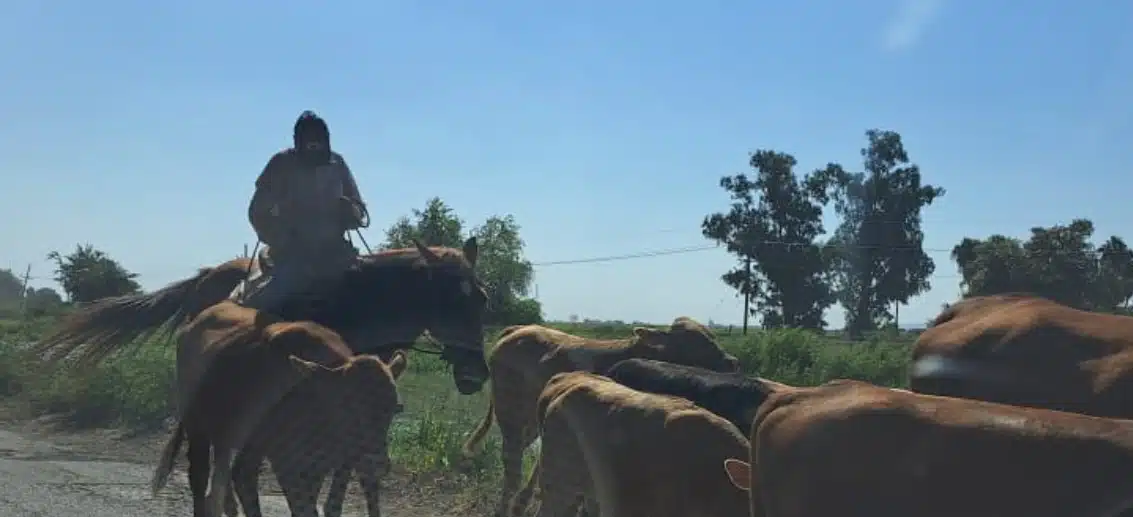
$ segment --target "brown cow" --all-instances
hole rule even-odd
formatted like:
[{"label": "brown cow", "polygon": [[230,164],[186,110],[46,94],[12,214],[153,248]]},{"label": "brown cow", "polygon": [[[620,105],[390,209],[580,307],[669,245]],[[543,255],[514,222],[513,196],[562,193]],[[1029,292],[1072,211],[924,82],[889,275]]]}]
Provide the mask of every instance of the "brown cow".
[{"label": "brown cow", "polygon": [[488,359],[492,383],[490,403],[483,420],[464,445],[464,453],[470,456],[491,427],[494,418],[498,420],[502,439],[503,487],[496,514],[502,516],[520,484],[523,453],[537,437],[536,402],[546,382],[556,373],[572,371],[604,372],[618,361],[635,357],[649,358],[702,367],[717,371],[738,371],[738,360],[720,348],[709,329],[687,317],[678,317],[666,331],[636,326],[630,339],[600,340],[585,338],[537,325],[515,326],[505,328]]},{"label": "brown cow", "polygon": [[512,517],[518,517],[526,507],[537,482],[542,496],[538,517],[574,517],[583,499],[591,500],[602,517],[745,517],[748,503],[746,494],[732,485],[719,465],[727,459],[748,456],[748,439],[727,420],[680,397],[643,393],[621,385],[608,378],[586,372],[569,372],[553,375],[538,399],[538,416],[542,439],[539,461],[528,482],[512,503]]},{"label": "brown cow", "polygon": [[[153,489],[158,490],[166,482],[182,440],[188,439],[189,485],[193,493],[194,517],[218,517],[225,504],[234,512],[234,502],[225,497],[231,488],[234,453],[244,447],[255,431],[286,395],[310,377],[312,382],[321,384],[336,376],[314,375],[308,361],[328,367],[339,367],[343,387],[393,385],[389,370],[375,367],[374,359],[356,358],[340,337],[329,329],[310,322],[285,322],[274,316],[229,302],[222,302],[206,309],[178,332],[177,368],[178,426],[167,443],[154,476]],[[389,393],[367,391],[355,394],[360,403],[367,401],[387,402]]]},{"label": "brown cow", "polygon": [[1037,295],[1026,293],[1004,293],[995,295],[977,296],[962,299],[949,305],[935,318],[930,322],[929,327],[937,326],[957,318],[976,313],[981,313],[999,306],[1022,300],[1035,299]]},{"label": "brown cow", "polygon": [[883,388],[856,381],[834,381],[818,387],[778,390],[765,402],[751,428],[749,457],[724,461],[724,469],[738,488],[749,490],[752,517],[824,517],[835,515],[850,517],[998,517],[1020,515],[1036,517],[1114,517],[1133,504],[1133,421],[921,394]]},{"label": "brown cow", "polygon": [[319,364],[296,359],[297,366],[312,376],[287,394],[265,418],[240,452],[233,466],[233,488],[246,517],[262,517],[258,494],[259,468],[264,458],[268,458],[293,515],[317,517],[316,500],[324,478],[333,469],[335,473],[324,509],[323,517],[338,517],[341,513],[351,470],[357,470],[370,517],[379,517],[379,476],[388,471],[388,430],[393,416],[402,409],[394,382],[406,368],[408,356],[398,350],[387,367],[375,356],[357,356],[344,365],[332,369]]},{"label": "brown cow", "polygon": [[959,302],[969,307],[951,319],[922,333],[913,347],[909,386],[916,392],[960,397],[1112,417],[1133,418],[1133,408],[1128,402],[1133,396],[1133,317],[1082,311],[1039,297],[1000,297]]}]

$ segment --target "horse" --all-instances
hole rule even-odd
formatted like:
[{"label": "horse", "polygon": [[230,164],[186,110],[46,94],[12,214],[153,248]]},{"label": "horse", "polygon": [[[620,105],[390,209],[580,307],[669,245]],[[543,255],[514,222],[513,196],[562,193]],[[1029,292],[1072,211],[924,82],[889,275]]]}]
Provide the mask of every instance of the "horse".
[{"label": "horse", "polygon": [[[392,249],[361,256],[337,281],[327,282],[312,296],[298,297],[285,301],[273,313],[286,321],[312,321],[335,331],[357,354],[374,354],[389,362],[395,350],[408,350],[424,331],[441,343],[440,357],[452,366],[453,383],[462,395],[478,393],[489,378],[483,343],[483,314],[487,306],[487,294],[474,272],[479,250],[474,236],[460,250],[446,247],[426,247],[415,241],[415,248]],[[100,299],[71,312],[56,330],[32,347],[32,352],[45,356],[49,364],[71,358],[74,367],[93,366],[138,338],[154,333],[167,324],[171,334],[209,307],[223,301],[257,264],[258,259],[241,258],[199,270],[195,276],[171,283],[158,291]]]}]

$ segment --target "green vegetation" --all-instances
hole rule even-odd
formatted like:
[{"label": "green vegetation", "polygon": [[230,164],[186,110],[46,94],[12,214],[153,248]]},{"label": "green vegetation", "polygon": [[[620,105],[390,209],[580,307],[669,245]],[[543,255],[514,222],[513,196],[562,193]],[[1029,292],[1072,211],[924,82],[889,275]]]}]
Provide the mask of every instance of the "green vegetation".
[{"label": "green vegetation", "polygon": [[[22,345],[32,341],[54,322],[47,317],[25,322],[0,320],[0,390],[11,404],[27,411],[28,416],[49,413],[65,413],[76,426],[125,426],[157,429],[170,413],[174,366],[174,347],[165,337],[155,337],[133,349],[112,358],[87,375],[53,373],[22,351]],[[436,356],[411,352],[409,369],[398,384],[407,411],[395,421],[391,438],[394,461],[402,469],[417,475],[448,479],[466,487],[496,486],[499,480],[499,443],[495,427],[476,458],[463,459],[460,448],[467,434],[476,426],[486,410],[487,392],[468,397],[457,394],[446,367]],[[745,371],[790,384],[807,385],[834,378],[854,378],[889,386],[903,386],[910,337],[875,339],[850,343],[803,330],[756,331],[748,336],[720,333],[720,344],[741,359]],[[627,337],[632,326],[558,324],[553,326],[577,335],[601,338]],[[479,492],[495,494],[494,489]]]}]

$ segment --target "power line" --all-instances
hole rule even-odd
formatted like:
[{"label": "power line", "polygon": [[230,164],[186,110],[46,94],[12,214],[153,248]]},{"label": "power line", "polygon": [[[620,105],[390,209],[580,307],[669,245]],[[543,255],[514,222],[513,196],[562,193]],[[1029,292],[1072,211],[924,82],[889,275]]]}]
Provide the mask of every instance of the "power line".
[{"label": "power line", "polygon": [[[624,254],[575,259],[549,261],[532,263],[533,267],[587,263],[596,263],[635,259],[697,252],[715,249],[720,249],[720,245],[700,245]],[[917,246],[876,246],[845,244],[823,244],[767,240],[753,242],[762,245],[780,245],[788,247],[800,246],[817,246],[823,248],[850,249],[857,249],[921,250],[931,253],[951,253],[952,249],[936,248],[925,248]]]}]

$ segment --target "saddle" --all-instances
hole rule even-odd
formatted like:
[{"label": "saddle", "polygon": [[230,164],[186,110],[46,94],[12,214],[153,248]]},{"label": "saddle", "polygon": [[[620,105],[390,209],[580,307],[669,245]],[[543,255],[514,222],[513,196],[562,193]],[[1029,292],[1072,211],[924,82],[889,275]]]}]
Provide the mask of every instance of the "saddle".
[{"label": "saddle", "polygon": [[[265,245],[256,255],[249,266],[248,274],[238,285],[229,296],[229,300],[244,305],[248,294],[255,292],[274,279],[273,271],[276,265],[271,253],[271,248]],[[292,291],[287,298],[304,300],[308,303],[317,303],[326,293],[326,286],[324,281],[318,281],[304,289]],[[355,249],[352,260],[357,260],[357,253]],[[313,263],[311,267],[319,267]]]}]

